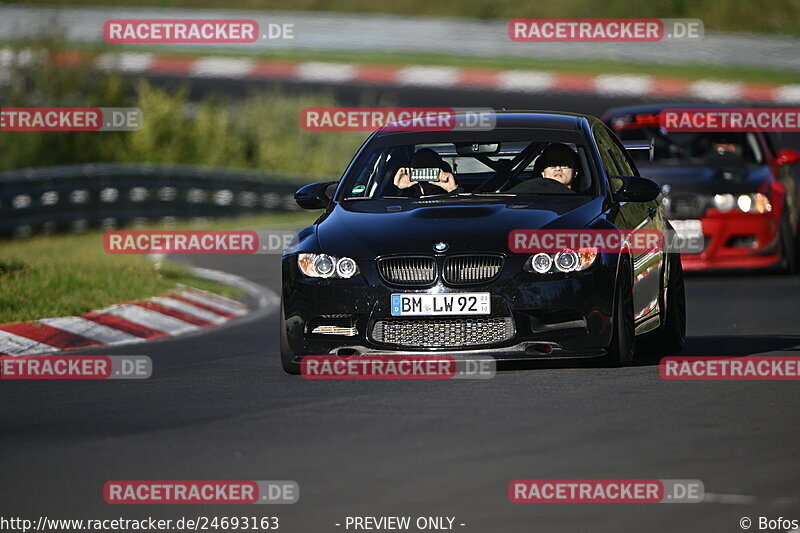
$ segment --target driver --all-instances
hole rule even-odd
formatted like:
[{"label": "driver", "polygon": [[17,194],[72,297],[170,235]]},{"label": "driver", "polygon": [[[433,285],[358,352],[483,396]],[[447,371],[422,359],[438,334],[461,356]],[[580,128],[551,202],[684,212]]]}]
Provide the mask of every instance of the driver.
[{"label": "driver", "polygon": [[[437,152],[429,148],[422,148],[415,153],[408,167],[400,167],[395,174],[393,182],[398,189],[401,196],[413,197],[446,193],[458,192],[462,189],[457,186],[454,175],[450,166]],[[419,182],[411,181],[411,168],[440,168],[439,181],[429,182]]]},{"label": "driver", "polygon": [[[536,193],[567,194],[576,192],[571,188],[575,185],[579,167],[577,154],[569,146],[559,143],[552,143],[544,149],[535,162],[531,179],[525,181],[507,191],[511,193]],[[543,179],[536,178],[539,174]]]}]

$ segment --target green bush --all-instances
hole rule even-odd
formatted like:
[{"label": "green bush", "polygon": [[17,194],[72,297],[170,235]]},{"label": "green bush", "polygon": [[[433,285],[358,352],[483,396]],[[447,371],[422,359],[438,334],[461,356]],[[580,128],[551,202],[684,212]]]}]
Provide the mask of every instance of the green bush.
[{"label": "green bush", "polygon": [[190,164],[252,169],[303,176],[338,177],[366,136],[366,132],[312,132],[301,129],[299,119],[301,110],[306,107],[339,105],[330,94],[286,94],[275,90],[235,100],[222,96],[210,96],[198,102],[191,102],[186,88],[165,89],[141,80],[129,85],[118,74],[93,71],[85,65],[68,69],[55,67],[43,56],[27,64],[15,64],[11,69],[8,84],[0,89],[4,105],[10,107],[50,107],[67,106],[90,107],[139,107],[143,113],[143,127],[134,132],[0,132],[0,170],[88,162],[149,162]]}]

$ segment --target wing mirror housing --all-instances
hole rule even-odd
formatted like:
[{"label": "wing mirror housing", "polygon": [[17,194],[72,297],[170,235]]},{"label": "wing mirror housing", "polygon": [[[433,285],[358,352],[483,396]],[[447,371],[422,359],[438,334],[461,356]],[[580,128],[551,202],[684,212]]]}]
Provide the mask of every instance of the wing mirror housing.
[{"label": "wing mirror housing", "polygon": [[331,201],[331,197],[327,196],[327,191],[330,186],[339,182],[336,181],[330,181],[328,182],[321,182],[307,185],[298,190],[294,196],[295,201],[301,208],[308,209],[325,209]]},{"label": "wing mirror housing", "polygon": [[623,181],[623,186],[613,194],[616,201],[643,202],[647,202],[655,200],[661,192],[661,188],[658,184],[651,180],[643,177],[633,176],[613,176]]},{"label": "wing mirror housing", "polygon": [[777,152],[776,157],[776,161],[777,165],[789,165],[794,164],[800,162],[800,154],[796,150],[790,149],[782,149]]}]

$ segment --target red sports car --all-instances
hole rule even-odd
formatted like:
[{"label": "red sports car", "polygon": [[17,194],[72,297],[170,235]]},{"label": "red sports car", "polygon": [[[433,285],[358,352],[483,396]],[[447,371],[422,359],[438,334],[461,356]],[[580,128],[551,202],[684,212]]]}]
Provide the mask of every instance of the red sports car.
[{"label": "red sports car", "polygon": [[685,270],[779,268],[794,272],[798,262],[798,243],[800,207],[800,192],[797,181],[790,172],[790,165],[800,162],[800,153],[791,149],[776,149],[771,134],[760,132],[670,132],[660,126],[659,113],[666,109],[701,107],[688,105],[650,105],[610,109],[602,118],[623,141],[653,141],[651,155],[646,151],[631,151],[642,174],[661,185],[666,214],[682,241],[700,243],[689,252],[682,250],[682,263]]}]

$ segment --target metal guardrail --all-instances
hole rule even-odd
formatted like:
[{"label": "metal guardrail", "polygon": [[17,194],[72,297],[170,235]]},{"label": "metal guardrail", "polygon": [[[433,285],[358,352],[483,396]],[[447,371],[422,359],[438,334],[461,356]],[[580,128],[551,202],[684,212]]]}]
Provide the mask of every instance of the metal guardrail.
[{"label": "metal guardrail", "polygon": [[293,198],[295,191],[302,185],[299,181],[289,182],[285,176],[255,171],[163,164],[79,164],[0,172],[0,235],[22,237],[66,231],[79,232],[92,228],[113,229],[118,227],[135,226],[150,222],[167,222],[180,219],[208,219],[271,211],[289,211],[299,209]]}]

